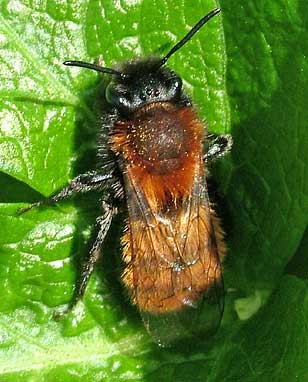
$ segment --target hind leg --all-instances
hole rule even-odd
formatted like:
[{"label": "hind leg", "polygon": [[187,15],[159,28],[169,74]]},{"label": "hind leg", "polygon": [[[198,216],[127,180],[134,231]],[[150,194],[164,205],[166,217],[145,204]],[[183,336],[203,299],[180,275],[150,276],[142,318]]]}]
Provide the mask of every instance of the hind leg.
[{"label": "hind leg", "polygon": [[103,210],[103,214],[97,219],[98,227],[98,233],[95,241],[89,253],[89,255],[82,268],[81,274],[79,279],[76,285],[73,298],[68,307],[64,312],[60,313],[56,313],[56,318],[60,318],[67,313],[71,311],[78,302],[83,296],[90,278],[94,270],[96,264],[101,256],[101,248],[107,234],[111,225],[113,217],[117,214],[117,209],[111,206],[104,201],[102,205]]}]

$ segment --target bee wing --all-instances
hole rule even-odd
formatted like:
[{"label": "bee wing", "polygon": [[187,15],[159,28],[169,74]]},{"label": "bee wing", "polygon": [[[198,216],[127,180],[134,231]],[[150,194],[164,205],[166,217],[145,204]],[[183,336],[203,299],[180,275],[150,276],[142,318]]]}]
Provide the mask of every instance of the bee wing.
[{"label": "bee wing", "polygon": [[129,230],[125,239],[127,268],[123,277],[133,299],[140,311],[147,329],[160,344],[167,344],[178,338],[190,336],[196,332],[201,332],[217,328],[223,312],[223,289],[221,265],[221,261],[225,251],[218,219],[210,208],[202,161],[195,172],[193,187],[191,194],[178,206],[167,209],[163,212],[155,210],[139,188],[135,179],[131,177],[128,169],[125,176],[129,215]]}]

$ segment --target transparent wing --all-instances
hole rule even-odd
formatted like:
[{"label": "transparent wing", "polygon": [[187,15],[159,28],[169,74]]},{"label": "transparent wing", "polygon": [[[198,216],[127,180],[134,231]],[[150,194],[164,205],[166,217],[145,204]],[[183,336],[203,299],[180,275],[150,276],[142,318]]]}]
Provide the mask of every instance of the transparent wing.
[{"label": "transparent wing", "polygon": [[221,319],[223,308],[223,290],[221,261],[225,251],[222,239],[222,234],[218,220],[210,208],[201,161],[194,176],[194,182],[191,195],[179,203],[162,211],[157,211],[150,208],[150,204],[138,188],[128,171],[126,175],[126,188],[128,196],[129,222],[129,231],[127,239],[127,267],[124,280],[130,291],[133,300],[139,309],[146,327],[153,337],[160,343],[166,345],[176,340],[217,327]]}]

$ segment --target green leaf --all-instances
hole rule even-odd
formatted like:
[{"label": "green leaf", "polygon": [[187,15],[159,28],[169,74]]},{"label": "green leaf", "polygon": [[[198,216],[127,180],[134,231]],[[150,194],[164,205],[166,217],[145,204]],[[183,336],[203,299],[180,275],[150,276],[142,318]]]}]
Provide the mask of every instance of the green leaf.
[{"label": "green leaf", "polygon": [[234,381],[241,381],[245,372],[245,381],[271,381],[275,382],[294,381],[305,381],[308,375],[307,366],[308,359],[306,326],[308,304],[307,283],[294,277],[286,276],[281,279],[280,284],[265,308],[249,322],[242,327],[236,334],[232,336],[230,341],[223,351],[219,364],[219,368],[213,380]]},{"label": "green leaf", "polygon": [[223,331],[217,339],[215,348],[206,355],[202,353],[194,353],[194,360],[191,355],[175,366],[174,364],[164,365],[148,377],[147,381],[165,380],[166,374],[168,380],[185,381],[210,381],[239,382],[244,380],[248,382],[269,382],[306,381],[308,376],[307,365],[308,360],[307,343],[307,334],[308,294],[307,283],[294,277],[284,276],[266,306],[255,316],[243,325],[229,328],[229,333]]},{"label": "green leaf", "polygon": [[300,242],[307,225],[308,201],[308,172],[306,164],[308,160],[308,111],[305,105],[308,94],[307,75],[308,63],[305,57],[308,51],[307,10],[302,1],[281,1],[277,2],[257,1],[249,1],[239,5],[238,1],[220,1],[224,11],[224,23],[227,47],[228,63],[228,90],[232,113],[232,133],[234,141],[232,156],[231,176],[225,183],[225,188],[232,230],[230,241],[230,251],[232,255],[231,273],[237,277],[233,279],[241,292],[254,294],[256,289],[271,289],[281,276],[287,263],[293,256]]},{"label": "green leaf", "polygon": [[[95,167],[95,140],[101,96],[100,80],[96,73],[82,69],[63,67],[62,62],[68,59],[79,59],[92,62],[99,57],[107,66],[138,56],[166,53],[203,15],[220,4],[215,0],[204,0],[179,2],[174,0],[141,1],[51,0],[40,2],[25,0],[2,0],[0,8],[0,212],[2,227],[0,238],[0,282],[3,292],[0,308],[0,381],[103,381],[124,380],[205,381],[268,381],[306,381],[306,349],[307,284],[297,278],[283,275],[288,272],[303,278],[308,274],[302,272],[308,240],[302,238],[307,226],[308,156],[307,99],[308,9],[302,0],[256,1],[221,0],[222,13],[211,21],[167,63],[182,76],[187,91],[192,95],[202,120],[206,119],[209,130],[218,133],[231,132],[234,140],[233,152],[214,166],[213,173],[224,202],[221,213],[226,227],[229,251],[225,266],[227,304],[221,330],[215,338],[167,349],[159,349],[146,332],[138,313],[128,300],[120,282],[119,247],[123,216],[117,220],[103,250],[104,256],[91,280],[83,301],[60,322],[55,322],[52,315],[70,301],[82,259],[88,251],[99,203],[95,195],[17,216],[16,211],[23,203],[37,200],[64,186],[72,176]],[[295,253],[297,257],[287,266]]]}]

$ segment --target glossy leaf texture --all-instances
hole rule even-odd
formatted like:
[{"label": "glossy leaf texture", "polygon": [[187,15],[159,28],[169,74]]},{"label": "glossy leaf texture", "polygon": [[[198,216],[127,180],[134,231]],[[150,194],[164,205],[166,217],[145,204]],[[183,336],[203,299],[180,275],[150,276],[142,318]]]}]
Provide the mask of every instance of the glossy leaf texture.
[{"label": "glossy leaf texture", "polygon": [[[115,380],[174,381],[307,381],[307,369],[307,270],[305,256],[307,252],[308,188],[307,64],[308,48],[308,10],[303,0],[279,0],[274,2],[251,0],[199,0],[195,1],[155,0],[59,1],[3,0],[0,5],[0,203],[0,283],[2,290],[0,309],[0,380],[4,382],[27,381],[111,381]],[[91,280],[84,299],[72,313],[57,323],[52,316],[70,301],[81,261],[87,253],[99,208],[98,195],[91,195],[18,216],[16,212],[19,207],[48,195],[65,185],[72,176],[95,167],[95,136],[99,127],[99,113],[102,96],[101,78],[95,72],[62,66],[64,59],[79,59],[92,62],[99,58],[106,66],[137,56],[165,53],[203,15],[219,5],[223,11],[205,27],[180,51],[170,59],[169,65],[179,73],[210,131],[218,133],[232,132],[234,143],[233,152],[211,168],[219,196],[218,209],[226,228],[229,253],[225,265],[226,309],[221,329],[214,338],[165,349],[159,348],[146,333],[137,311],[131,305],[119,280],[121,269],[119,240],[125,217],[118,218],[103,249],[104,256]]]}]

